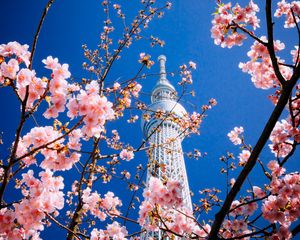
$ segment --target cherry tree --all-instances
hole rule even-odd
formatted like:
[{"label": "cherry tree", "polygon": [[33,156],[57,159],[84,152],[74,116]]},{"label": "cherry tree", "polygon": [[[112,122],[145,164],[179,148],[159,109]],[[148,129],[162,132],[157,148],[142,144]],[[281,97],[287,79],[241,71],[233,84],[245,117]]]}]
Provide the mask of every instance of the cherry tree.
[{"label": "cherry tree", "polygon": [[[284,28],[295,28],[299,38],[300,1],[277,1],[273,7],[271,0],[265,0],[265,6],[259,6],[251,0],[245,6],[218,1],[212,22],[211,35],[216,45],[226,48],[240,46],[247,40],[254,42],[247,54],[249,61],[239,64],[240,69],[251,76],[251,80],[257,89],[274,89],[274,93],[268,97],[274,105],[274,109],[254,147],[247,143],[247,129],[237,125],[227,136],[233,144],[241,147],[237,151],[239,161],[237,165],[231,152],[220,158],[225,167],[220,171],[227,176],[228,188],[224,201],[219,196],[220,189],[202,189],[200,203],[194,205],[194,213],[183,207],[180,183],[171,179],[162,179],[152,176],[147,187],[142,182],[148,166],[137,166],[135,181],[131,179],[131,173],[124,168],[123,163],[132,160],[137,152],[144,151],[150,153],[154,146],[146,140],[132,144],[123,142],[113,124],[126,118],[129,124],[137,121],[139,115],[150,111],[139,98],[142,80],[150,76],[147,71],[154,63],[149,54],[141,53],[136,59],[141,66],[128,80],[111,82],[108,77],[115,63],[125,55],[124,49],[132,47],[136,41],[147,40],[153,45],[164,46],[164,41],[155,36],[146,37],[142,34],[152,20],[161,17],[171,6],[170,2],[157,2],[153,0],[141,0],[137,16],[130,19],[120,4],[102,0],[103,12],[106,17],[100,37],[100,41],[96,50],[83,45],[86,61],[82,66],[91,77],[82,77],[77,81],[72,80],[68,64],[62,63],[54,56],[46,56],[41,60],[49,73],[47,77],[39,76],[34,69],[33,60],[40,32],[54,0],[50,0],[44,10],[31,47],[14,41],[0,45],[0,87],[9,88],[19,101],[20,117],[11,146],[0,166],[0,237],[4,239],[40,239],[40,233],[56,224],[66,232],[67,239],[138,239],[144,231],[163,231],[165,237],[192,239],[248,239],[252,238],[291,239],[299,233],[300,199],[300,176],[298,172],[291,172],[284,166],[294,154],[300,140],[299,123],[299,80],[300,68],[299,45],[290,50],[290,59],[283,60],[277,55],[285,49],[285,44],[274,37],[274,28],[278,27],[277,19],[284,18]],[[217,104],[215,99],[210,99],[199,113],[187,114],[181,119],[171,112],[158,111],[152,114],[161,121],[176,121],[184,135],[198,134],[200,126],[208,111]],[[106,193],[96,191],[96,184],[105,184],[115,178],[125,182],[128,186],[132,199],[125,213],[121,211],[122,201],[111,188]],[[191,61],[172,74],[180,76],[179,84],[182,88],[178,101],[182,99],[192,86],[192,72],[197,66]],[[253,186],[249,190],[244,184],[256,163],[260,166],[265,179],[264,186]],[[114,35],[115,27],[110,19],[113,13],[123,24],[122,34],[119,38]],[[267,161],[259,158],[264,147],[269,149],[275,157]],[[263,20],[266,24],[266,36],[259,36],[255,33]],[[128,216],[128,211],[138,205],[139,219],[133,219]],[[126,228],[127,221],[139,225],[141,230],[135,233]],[[27,121],[37,115],[43,115],[45,125]],[[72,183],[67,183],[64,178],[71,171],[77,173]],[[6,196],[15,187],[19,194],[12,200]],[[137,205],[137,193],[143,187],[143,201]],[[259,19],[257,15],[261,8],[265,8],[265,20]],[[67,221],[62,222],[57,217],[65,213]],[[196,149],[193,157],[198,158],[201,154]],[[235,177],[229,180],[229,173],[232,169]],[[205,214],[209,216],[209,222],[202,221]],[[99,227],[99,222],[104,222],[106,227]],[[240,189],[247,189],[247,194],[241,193]],[[143,114],[144,121],[151,117]],[[108,146],[104,150],[103,143]]]}]

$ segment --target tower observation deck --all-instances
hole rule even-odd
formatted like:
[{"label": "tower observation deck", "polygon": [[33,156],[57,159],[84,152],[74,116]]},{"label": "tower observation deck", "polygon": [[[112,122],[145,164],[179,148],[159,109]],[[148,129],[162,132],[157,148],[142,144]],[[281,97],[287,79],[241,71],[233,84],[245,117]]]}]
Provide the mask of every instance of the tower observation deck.
[{"label": "tower observation deck", "polygon": [[[179,125],[175,122],[170,120],[162,120],[154,117],[154,113],[159,110],[166,113],[170,112],[180,119],[182,117],[187,113],[184,107],[177,101],[177,93],[174,87],[167,79],[166,69],[165,65],[166,61],[166,57],[162,55],[157,58],[160,66],[160,76],[151,94],[151,102],[146,113],[150,115],[150,121],[142,121],[142,126],[143,132],[148,141],[153,147],[149,154],[148,167],[146,183],[147,184],[151,176],[155,176],[163,180],[176,180],[180,182],[183,188],[182,192],[183,204],[186,209],[192,210],[192,205],[183,153],[182,148],[182,143],[184,136],[181,132]],[[142,235],[142,239],[147,239],[152,236],[155,239],[162,239],[162,232],[158,231],[156,232],[148,232]],[[164,166],[164,170],[157,166]]]}]

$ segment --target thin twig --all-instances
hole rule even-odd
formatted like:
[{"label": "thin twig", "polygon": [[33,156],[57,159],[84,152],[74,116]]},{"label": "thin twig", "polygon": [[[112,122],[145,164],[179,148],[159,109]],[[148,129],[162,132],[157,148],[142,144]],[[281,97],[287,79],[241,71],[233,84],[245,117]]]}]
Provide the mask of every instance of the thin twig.
[{"label": "thin twig", "polygon": [[74,233],[76,232],[74,232],[70,229],[61,223],[52,216],[49,214],[45,212],[46,216],[52,221],[60,227],[68,231],[69,232],[73,233],[73,234],[76,239],[80,239],[78,235],[79,235],[85,238],[89,238],[88,236],[82,233],[78,232]]}]

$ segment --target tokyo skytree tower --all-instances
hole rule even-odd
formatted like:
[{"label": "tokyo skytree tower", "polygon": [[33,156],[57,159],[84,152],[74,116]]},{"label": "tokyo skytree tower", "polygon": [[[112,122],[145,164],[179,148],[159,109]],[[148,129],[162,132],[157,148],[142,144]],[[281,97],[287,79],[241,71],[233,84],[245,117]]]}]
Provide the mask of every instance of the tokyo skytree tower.
[{"label": "tokyo skytree tower", "polygon": [[[142,126],[143,132],[149,143],[153,148],[149,153],[148,169],[146,182],[146,186],[151,176],[159,177],[162,180],[168,179],[169,180],[176,180],[180,182],[183,187],[182,194],[184,207],[192,212],[192,205],[183,153],[182,148],[182,143],[184,136],[181,132],[179,125],[173,121],[169,120],[164,120],[158,119],[153,116],[158,109],[164,112],[172,112],[176,117],[180,118],[187,113],[185,109],[177,100],[177,93],[173,85],[166,79],[166,67],[165,69],[166,57],[162,54],[158,59],[160,67],[160,77],[152,91],[151,98],[151,103],[148,107],[149,111],[145,112],[150,115],[150,121],[142,121]],[[145,233],[140,237],[143,239],[147,239],[152,236],[155,239],[162,239],[162,234],[161,230],[156,232],[149,232]],[[164,170],[158,166],[163,166]]]}]

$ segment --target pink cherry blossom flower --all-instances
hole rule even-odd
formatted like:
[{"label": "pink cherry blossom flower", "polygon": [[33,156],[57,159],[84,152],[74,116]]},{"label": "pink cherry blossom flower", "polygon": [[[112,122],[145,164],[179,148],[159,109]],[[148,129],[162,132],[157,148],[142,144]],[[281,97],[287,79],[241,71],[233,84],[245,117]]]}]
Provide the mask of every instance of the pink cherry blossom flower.
[{"label": "pink cherry blossom flower", "polygon": [[45,59],[41,61],[46,65],[45,68],[53,70],[59,67],[58,58],[54,58],[51,56],[49,56]]},{"label": "pink cherry blossom flower", "polygon": [[237,24],[242,26],[247,25],[253,26],[254,31],[259,25],[259,20],[256,15],[259,10],[258,6],[251,0],[248,5],[243,9],[238,3],[232,8],[231,3],[223,4],[219,4],[217,9],[217,13],[216,13],[212,22],[211,37],[213,38],[216,45],[221,45],[221,47],[226,47],[230,48],[235,45],[240,46],[246,37],[245,33],[240,33],[235,25]]},{"label": "pink cherry blossom flower", "polygon": [[[281,0],[281,1],[277,3],[277,9],[274,15],[276,17],[280,17],[284,15],[286,16],[285,21],[284,27],[287,28],[291,28],[296,26],[292,13],[291,8],[296,16],[299,15],[300,11],[300,5],[299,1],[294,1],[290,3],[288,3],[284,0]],[[300,19],[296,18],[296,22],[299,22],[299,20]]]},{"label": "pink cherry blossom flower", "polygon": [[34,76],[35,76],[35,72],[28,69],[22,69],[18,72],[17,77],[17,85],[16,83],[17,88],[20,88],[25,87],[31,83]]},{"label": "pink cherry blossom flower", "polygon": [[189,61],[189,66],[193,69],[195,70],[196,68],[196,63],[192,62],[194,61]]},{"label": "pink cherry blossom flower", "polygon": [[239,165],[242,166],[244,166],[247,162],[251,154],[252,153],[248,150],[242,150],[242,153],[240,153],[238,159],[239,157],[240,162],[239,160]]},{"label": "pink cherry blossom flower", "polygon": [[123,149],[120,153],[120,158],[123,160],[129,161],[134,158],[134,154],[133,151],[127,150],[128,149]]},{"label": "pink cherry blossom flower", "polygon": [[265,193],[260,187],[254,186],[253,187],[253,192],[255,196],[259,198],[263,198],[266,194]]},{"label": "pink cherry blossom flower", "polygon": [[16,75],[19,70],[19,65],[18,61],[14,59],[10,59],[8,63],[4,62],[1,65],[1,69],[3,77],[6,77],[11,79],[15,79],[16,77]]},{"label": "pink cherry blossom flower", "polygon": [[231,132],[230,131],[227,135],[232,143],[235,145],[240,145],[242,142],[242,138],[241,140],[240,136],[244,131],[243,127],[234,127],[234,128]]},{"label": "pink cherry blossom flower", "polygon": [[61,64],[63,65],[58,64],[53,70],[53,76],[54,74],[53,78],[56,79],[65,79],[70,77],[71,75],[71,74],[68,69],[69,67],[69,65],[67,64]]}]

